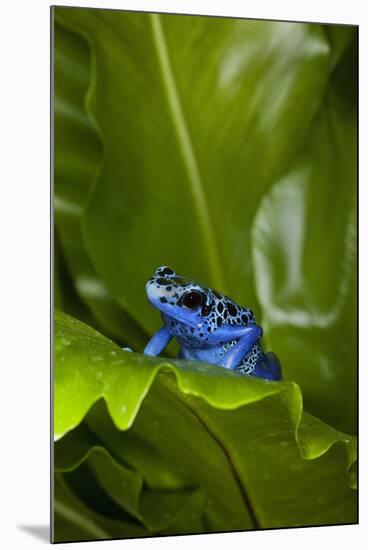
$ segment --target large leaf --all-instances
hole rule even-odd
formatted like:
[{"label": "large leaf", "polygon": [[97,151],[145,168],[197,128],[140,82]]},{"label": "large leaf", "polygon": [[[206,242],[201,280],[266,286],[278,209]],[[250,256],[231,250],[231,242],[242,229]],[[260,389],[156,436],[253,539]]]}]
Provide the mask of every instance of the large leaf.
[{"label": "large leaf", "polygon": [[[60,312],[55,317],[55,418],[56,466],[62,471],[89,466],[91,485],[95,484],[126,513],[132,514],[152,532],[183,533],[183,524],[190,531],[216,531],[331,523],[348,523],[356,521],[356,498],[349,472],[355,457],[355,441],[302,411],[302,400],[299,387],[293,382],[268,382],[241,375],[207,364],[147,357],[124,351],[91,328]],[[184,519],[164,526],[161,513],[152,518],[152,510],[164,510],[169,497],[180,510],[188,508],[192,513],[182,512]],[[189,520],[192,514],[204,522],[193,527]],[[108,410],[100,403],[103,397]],[[125,536],[123,524],[120,536]]]},{"label": "large leaf", "polygon": [[348,65],[356,46],[354,42],[332,76],[337,85],[330,88],[324,99],[324,106],[317,118],[303,151],[263,200],[253,227],[253,255],[257,293],[263,310],[263,324],[269,343],[282,357],[285,376],[297,380],[302,386],[307,406],[344,430],[356,431],[356,366],[357,362],[356,283],[356,112],[355,97],[346,97],[346,89],[338,82],[343,76],[355,85],[355,65]]},{"label": "large leaf", "polygon": [[60,242],[57,230],[55,227],[54,234],[54,306],[59,309],[66,312],[71,315],[98,329],[101,328],[99,324],[86,307],[79,297],[74,287],[74,280],[70,275]]},{"label": "large leaf", "polygon": [[[353,28],[345,27],[134,13],[98,10],[56,8],[61,37],[55,44],[62,55],[56,68],[63,75],[73,59],[73,66],[56,87],[56,94],[69,106],[69,134],[60,126],[60,136],[74,133],[70,141],[59,140],[59,165],[65,176],[59,187],[61,198],[73,205],[79,231],[60,215],[58,219],[63,242],[79,291],[109,335],[133,342],[135,349],[142,349],[142,328],[150,334],[158,325],[158,318],[144,297],[144,283],[158,264],[170,264],[185,275],[193,276],[226,292],[244,305],[252,307],[266,330],[266,340],[280,356],[287,379],[297,380],[305,393],[307,409],[348,432],[355,429],[356,308],[354,232],[355,194],[355,99],[353,91],[356,78],[351,72],[356,56]],[[105,151],[89,144],[97,139],[87,113],[97,129]],[[62,26],[75,30],[89,42],[90,56],[85,42]],[[85,172],[78,177],[78,157]],[[86,112],[82,103],[88,88]]]},{"label": "large leaf", "polygon": [[[174,490],[151,490],[144,486],[144,480],[142,474],[117,462],[101,444],[97,438],[92,436],[85,424],[81,424],[59,443],[57,447],[55,466],[58,472],[70,472],[83,465],[88,467],[88,471],[93,473],[89,476],[88,483],[89,488],[95,483],[103,488],[112,500],[129,514],[144,525],[151,533],[164,532],[169,529],[173,532],[202,532],[204,528],[201,519],[204,502],[204,492],[199,488],[195,489],[191,488]],[[104,512],[109,511],[109,507],[104,503]],[[120,536],[124,536],[124,528]]]},{"label": "large leaf", "polygon": [[[95,72],[88,107],[98,125],[105,147],[105,161],[86,212],[84,228],[88,249],[98,270],[114,295],[150,331],[155,325],[154,315],[147,306],[142,289],[154,266],[164,263],[172,264],[184,274],[191,265],[192,275],[244,302],[254,299],[249,242],[250,225],[260,198],[272,179],[287,163],[303,140],[323,94],[328,77],[329,45],[322,27],[223,19],[87,10],[57,9],[61,21],[82,32],[93,47]],[[262,164],[255,161],[262,150]],[[106,242],[114,254],[106,253]]]},{"label": "large leaf", "polygon": [[55,512],[53,530],[53,542],[62,542],[85,541],[99,539],[120,538],[124,532],[124,538],[146,536],[150,534],[144,526],[128,520],[122,516],[118,519],[113,519],[105,516],[95,511],[76,495],[65,482],[59,473],[55,477],[54,508]]},{"label": "large leaf", "polygon": [[[141,328],[114,301],[103,282],[97,275],[85,249],[81,228],[81,218],[93,181],[93,176],[101,161],[102,148],[96,133],[84,110],[85,94],[90,80],[88,47],[80,37],[55,23],[55,78],[54,82],[55,98],[54,124],[55,128],[55,169],[54,173],[55,189],[55,219],[64,253],[70,270],[74,277],[74,286],[80,297],[95,316],[98,324],[110,335],[119,341],[124,341],[137,348],[141,348],[145,338]],[[74,311],[66,309],[70,314]]]}]

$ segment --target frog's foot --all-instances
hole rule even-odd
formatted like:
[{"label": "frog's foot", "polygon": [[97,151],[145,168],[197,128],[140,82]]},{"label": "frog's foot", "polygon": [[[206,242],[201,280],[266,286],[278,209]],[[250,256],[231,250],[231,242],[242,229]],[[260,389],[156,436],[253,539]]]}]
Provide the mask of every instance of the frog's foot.
[{"label": "frog's foot", "polygon": [[282,380],[282,376],[281,367],[280,363],[276,355],[272,352],[267,352],[258,362],[255,368],[250,375],[265,379],[272,380]]},{"label": "frog's foot", "polygon": [[123,347],[122,350],[125,351],[133,352],[133,350],[129,347]]}]

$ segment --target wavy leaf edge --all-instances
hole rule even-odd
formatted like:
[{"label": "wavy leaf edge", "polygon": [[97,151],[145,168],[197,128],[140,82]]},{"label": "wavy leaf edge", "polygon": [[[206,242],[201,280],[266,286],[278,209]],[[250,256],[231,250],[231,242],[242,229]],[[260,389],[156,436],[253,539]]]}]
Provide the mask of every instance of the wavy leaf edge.
[{"label": "wavy leaf edge", "polygon": [[[202,492],[201,487],[193,487],[190,489],[177,490],[178,493],[186,494],[183,499],[182,506],[177,508],[171,517],[167,518],[163,523],[161,522],[158,526],[148,518],[145,515],[142,505],[141,500],[144,489],[144,477],[139,471],[130,467],[123,466],[120,462],[116,460],[108,449],[98,444],[93,444],[80,455],[75,461],[71,461],[67,466],[59,467],[55,468],[57,472],[66,473],[73,471],[89,460],[100,456],[110,461],[113,468],[119,472],[128,472],[128,475],[135,476],[137,483],[136,491],[134,502],[128,509],[126,505],[122,507],[132,514],[136,520],[140,521],[152,534],[158,533],[170,527],[182,510],[189,499],[195,495]],[[119,502],[118,506],[122,506]]]},{"label": "wavy leaf edge", "polygon": [[[233,410],[262,400],[272,396],[279,396],[286,408],[299,450],[303,459],[308,460],[317,459],[326,453],[336,445],[342,445],[350,488],[356,488],[356,477],[353,471],[353,466],[357,459],[357,444],[356,437],[340,432],[304,411],[302,393],[300,387],[293,381],[276,382],[262,380],[227,371],[221,367],[200,362],[144,356],[144,355],[126,351],[94,329],[64,313],[55,310],[55,324],[71,323],[76,327],[82,329],[86,337],[95,339],[104,347],[108,346],[113,348],[115,358],[120,356],[123,360],[122,369],[130,357],[137,356],[146,360],[149,370],[144,386],[130,414],[122,416],[118,414],[117,409],[112,403],[111,395],[102,389],[89,399],[80,413],[78,421],[70,425],[60,433],[54,433],[56,442],[79,425],[93,405],[100,399],[104,400],[110,416],[115,426],[122,431],[129,429],[132,425],[143,401],[157,377],[161,375],[173,377],[178,391],[185,395],[201,398],[213,408],[225,410]],[[231,403],[222,402],[204,391],[199,383],[202,377],[209,378],[216,375],[224,378],[240,380],[242,384],[250,384],[258,387],[263,391],[260,396],[249,395],[238,392],[237,398]],[[327,441],[318,442],[311,432],[310,427],[314,425],[325,432]]]}]

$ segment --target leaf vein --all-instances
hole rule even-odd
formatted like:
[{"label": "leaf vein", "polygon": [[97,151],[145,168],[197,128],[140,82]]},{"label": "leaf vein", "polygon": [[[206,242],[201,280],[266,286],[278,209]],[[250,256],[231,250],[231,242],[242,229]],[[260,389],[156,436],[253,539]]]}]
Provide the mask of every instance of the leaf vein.
[{"label": "leaf vein", "polygon": [[214,238],[214,231],[203,187],[203,182],[182,107],[170,60],[163,28],[158,14],[150,14],[153,36],[170,111],[184,162],[187,172],[191,190],[198,216],[200,225],[203,232],[210,264],[216,287],[226,293],[221,261],[219,257],[219,253]]}]

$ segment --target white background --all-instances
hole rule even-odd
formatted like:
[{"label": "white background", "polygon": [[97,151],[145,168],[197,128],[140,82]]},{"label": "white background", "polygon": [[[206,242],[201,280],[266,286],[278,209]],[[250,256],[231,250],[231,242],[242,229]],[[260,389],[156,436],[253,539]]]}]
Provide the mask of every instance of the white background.
[{"label": "white background", "polygon": [[[0,383],[1,446],[0,459],[0,544],[4,549],[45,547],[49,520],[49,366],[50,362],[49,317],[49,220],[49,66],[50,54],[49,31],[49,2],[42,0],[21,0],[1,4],[0,35],[0,129],[1,143],[0,154]],[[78,547],[116,548],[123,546],[129,549],[183,547],[188,544],[194,547],[231,547],[300,549],[313,547],[362,548],[364,535],[368,535],[367,522],[367,451],[368,447],[367,416],[367,329],[367,243],[367,110],[368,92],[367,69],[368,20],[364,10],[365,1],[311,0],[256,0],[252,2],[188,0],[164,1],[90,1],[79,2],[55,2],[62,5],[76,5],[223,15],[356,24],[360,24],[360,303],[360,451],[360,525],[218,535],[207,535],[146,540],[82,543]],[[43,534],[43,539],[29,532],[33,530]],[[77,544],[68,544],[68,548],[73,549]]]}]

